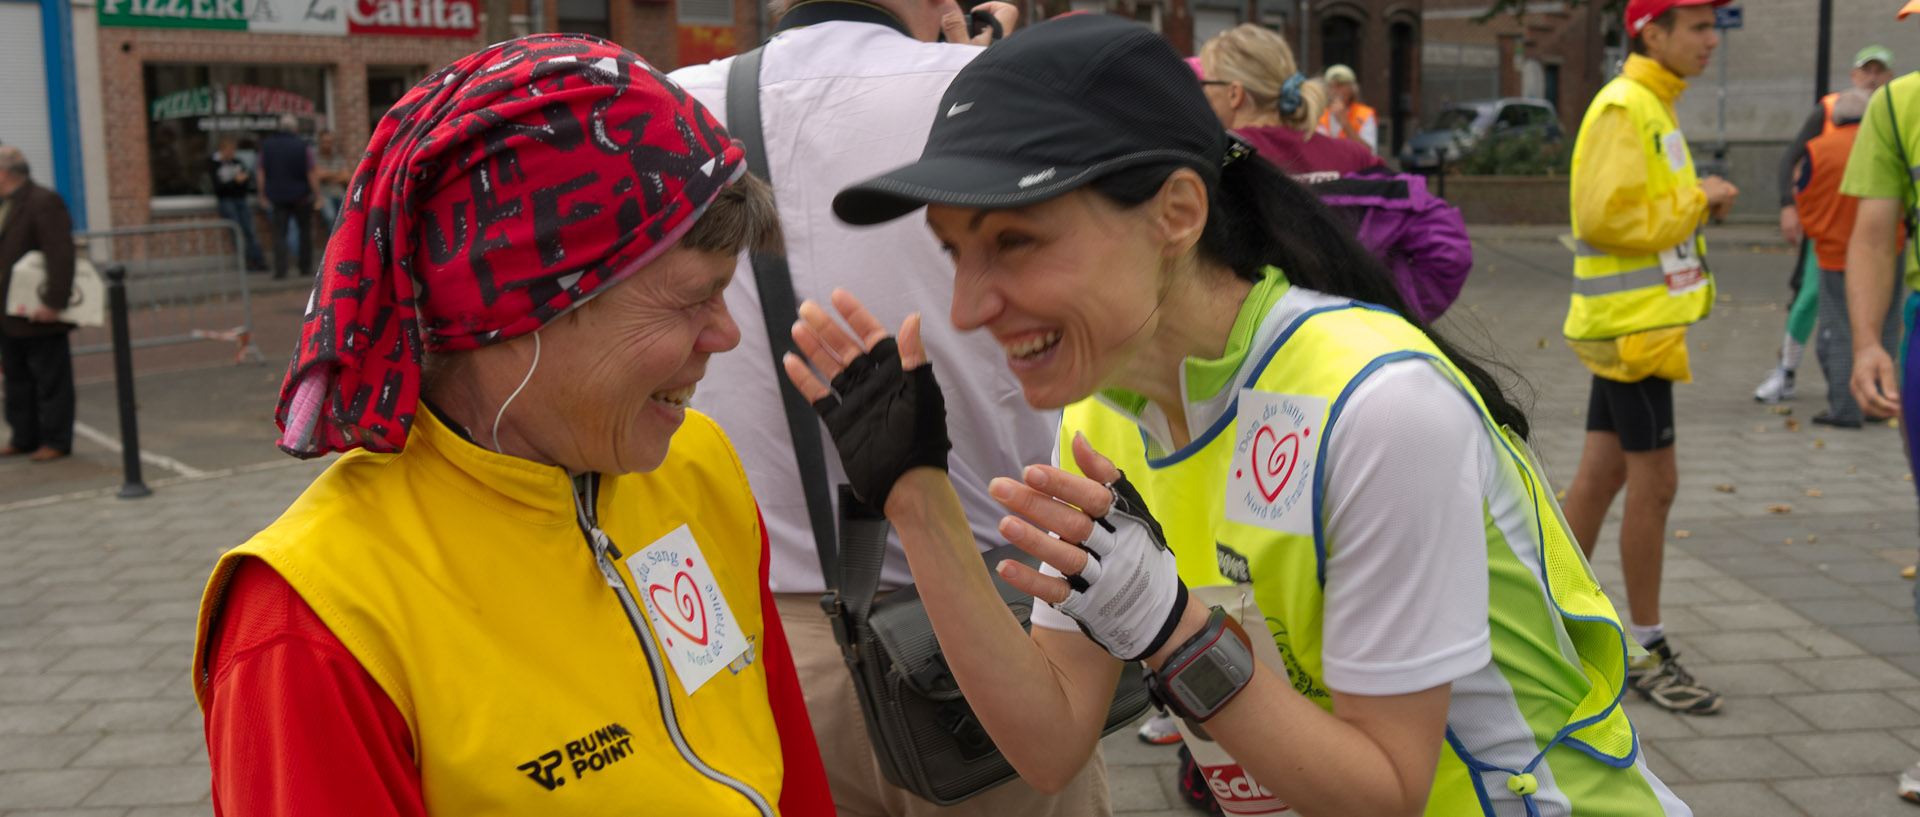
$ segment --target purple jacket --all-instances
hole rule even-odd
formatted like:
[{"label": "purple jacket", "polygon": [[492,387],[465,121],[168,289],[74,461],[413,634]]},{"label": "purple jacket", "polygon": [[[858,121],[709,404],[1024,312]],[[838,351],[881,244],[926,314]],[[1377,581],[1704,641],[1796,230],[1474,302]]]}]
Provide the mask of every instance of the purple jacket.
[{"label": "purple jacket", "polygon": [[1428,324],[1437,319],[1456,299],[1472,267],[1472,248],[1460,211],[1428,192],[1423,176],[1378,171],[1351,173],[1339,179],[1310,186],[1322,200],[1349,218],[1359,241],[1391,268],[1401,293],[1417,317]]}]

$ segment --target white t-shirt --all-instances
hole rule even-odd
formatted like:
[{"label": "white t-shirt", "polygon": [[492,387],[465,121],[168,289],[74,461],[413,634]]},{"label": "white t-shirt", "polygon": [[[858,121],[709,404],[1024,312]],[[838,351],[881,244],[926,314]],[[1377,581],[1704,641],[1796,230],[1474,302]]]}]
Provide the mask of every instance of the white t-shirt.
[{"label": "white t-shirt", "polygon": [[[1517,511],[1526,500],[1504,486],[1492,437],[1471,401],[1441,372],[1425,360],[1403,360],[1383,365],[1355,390],[1332,429],[1325,462],[1325,529],[1328,542],[1322,655],[1325,684],[1332,689],[1356,695],[1403,695],[1456,681],[1488,666],[1492,659],[1488,613],[1487,537],[1481,501],[1491,495],[1498,510]],[[1273,309],[1276,317],[1335,301],[1325,295],[1295,287]],[[1034,605],[1034,626],[1078,631],[1074,621],[1045,604]],[[1226,407],[1216,401],[1210,416],[1189,416],[1189,423],[1205,429]]]},{"label": "white t-shirt", "polygon": [[[1027,464],[1050,461],[1059,415],[1029,409],[998,344],[984,331],[962,335],[950,325],[953,267],[918,214],[873,227],[850,227],[833,217],[830,201],[841,189],[918,159],[940,101],[954,74],[984,49],[975,46],[920,42],[883,25],[836,21],[791,30],[774,37],[763,54],[760,103],[770,169],[796,296],[823,303],[836,285],[854,294],[889,328],[917,310],[946,403],[951,443],[950,474],[982,550],[1004,544],[995,527],[1006,511],[985,492],[992,477],[1017,475]],[[771,540],[770,586],[779,593],[820,593],[824,588],[751,268],[744,254],[725,297],[742,333],[738,348],[712,359],[691,405],[719,421],[744,463]],[[670,76],[726,124],[726,85],[731,59],[676,70]],[[880,590],[896,589],[913,581],[896,537],[883,568]],[[846,481],[838,456],[823,426],[821,431],[831,483]]]}]

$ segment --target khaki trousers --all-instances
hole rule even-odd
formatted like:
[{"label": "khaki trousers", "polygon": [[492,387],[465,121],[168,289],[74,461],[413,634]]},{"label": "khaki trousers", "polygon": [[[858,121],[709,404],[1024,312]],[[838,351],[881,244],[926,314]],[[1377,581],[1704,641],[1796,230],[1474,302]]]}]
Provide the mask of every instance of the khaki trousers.
[{"label": "khaki trousers", "polygon": [[780,594],[775,597],[839,817],[918,817],[925,815],[956,817],[1107,817],[1112,813],[1103,757],[1097,750],[1085,769],[1058,795],[1045,795],[1018,778],[959,804],[942,808],[886,782],[873,750],[851,678],[815,594]]}]

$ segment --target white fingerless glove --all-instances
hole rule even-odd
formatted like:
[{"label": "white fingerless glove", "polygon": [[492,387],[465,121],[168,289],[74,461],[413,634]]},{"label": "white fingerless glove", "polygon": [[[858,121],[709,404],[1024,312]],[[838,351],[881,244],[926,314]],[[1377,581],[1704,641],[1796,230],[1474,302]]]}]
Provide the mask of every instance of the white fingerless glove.
[{"label": "white fingerless glove", "polygon": [[1078,575],[1066,576],[1048,564],[1042,572],[1066,578],[1071,588],[1068,599],[1052,607],[1075,620],[1090,638],[1122,661],[1138,661],[1157,652],[1166,643],[1187,603],[1187,589],[1178,577],[1176,562],[1160,526],[1124,475],[1107,486],[1113,493],[1113,504],[1104,517],[1095,518],[1094,533],[1080,546],[1090,554],[1088,562]]}]

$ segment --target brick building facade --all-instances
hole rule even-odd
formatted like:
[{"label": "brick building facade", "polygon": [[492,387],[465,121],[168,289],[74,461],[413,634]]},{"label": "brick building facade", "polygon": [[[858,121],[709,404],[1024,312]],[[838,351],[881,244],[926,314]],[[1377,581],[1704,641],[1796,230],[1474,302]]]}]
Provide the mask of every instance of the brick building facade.
[{"label": "brick building facade", "polygon": [[[585,31],[609,36],[665,70],[726,55],[760,40],[762,6],[754,0],[534,0],[487,3],[508,10],[509,26],[490,25],[483,14],[471,32],[453,36],[353,32],[346,36],[201,28],[116,25],[117,18],[104,14],[88,34],[98,58],[97,81],[97,115],[107,125],[86,159],[90,175],[103,177],[110,225],[124,227],[171,219],[213,217],[213,201],[204,183],[204,159],[222,138],[240,138],[243,150],[287,105],[252,109],[246,117],[232,116],[225,89],[236,86],[305,100],[293,104],[307,136],[330,130],[343,152],[356,157],[385,109],[418,79],[491,41],[531,30],[528,14],[537,5],[544,30]],[[378,0],[349,0],[370,9]],[[403,0],[425,9],[427,0]]]},{"label": "brick building facade", "polygon": [[1587,3],[1577,6],[1551,0],[1529,2],[1523,15],[1502,14],[1480,21],[1490,4],[1487,0],[1427,0],[1424,15],[1429,77],[1440,80],[1427,85],[1428,107],[1480,98],[1527,96],[1546,99],[1554,104],[1565,132],[1573,135],[1589,102],[1612,75],[1611,64],[1623,56],[1618,15],[1604,11],[1604,3]]},{"label": "brick building facade", "polygon": [[316,116],[321,127],[332,130],[342,148],[354,156],[367,143],[373,119],[386,109],[372,110],[369,101],[369,68],[405,86],[482,45],[479,37],[365,36],[340,37],[166,28],[101,27],[98,34],[101,69],[103,120],[108,123],[103,170],[107,176],[111,221],[116,227],[143,224],[171,214],[196,215],[211,210],[211,203],[167,200],[190,198],[155,190],[154,139],[148,84],[154,67],[270,66],[316,69],[322,77],[325,109]]},{"label": "brick building facade", "polygon": [[[1424,10],[1437,0],[1316,0],[1306,5],[1307,46],[1299,57],[1308,72],[1320,72],[1332,64],[1344,64],[1354,69],[1359,79],[1361,100],[1378,111],[1381,155],[1396,156],[1400,145],[1416,128],[1423,114],[1420,90],[1422,82],[1421,57]],[[1295,44],[1302,42],[1299,29],[1288,26],[1289,37]]]},{"label": "brick building facade", "polygon": [[[237,87],[274,97],[299,114],[307,135],[330,130],[343,151],[353,157],[364,147],[376,118],[416,80],[489,42],[530,30],[581,31],[606,35],[666,70],[727,56],[760,42],[772,25],[762,0],[337,0],[360,10],[354,31],[286,33],[299,9],[314,7],[304,0],[249,0],[251,20],[193,21],[202,27],[161,27],[126,17],[131,0],[89,0],[99,4],[98,25],[84,32],[97,63],[98,105],[87,112],[105,124],[103,136],[87,148],[89,176],[104,179],[107,222],[116,227],[214,215],[204,159],[222,138],[240,138],[243,150],[285,110],[271,106],[238,108],[224,96]],[[1360,76],[1363,100],[1380,112],[1382,154],[1390,156],[1420,117],[1422,10],[1443,0],[1022,0],[1029,21],[1073,10],[1096,10],[1133,17],[1159,30],[1180,51],[1191,55],[1204,40],[1240,22],[1253,21],[1279,29],[1299,49],[1303,70],[1314,76],[1335,62],[1352,66]],[[475,20],[458,36],[424,36],[392,30],[365,31],[366,9],[403,2],[410,15],[456,1],[474,10]],[[291,10],[288,17],[263,28],[254,9],[277,3]],[[215,30],[217,23],[232,23],[235,30]]]}]

